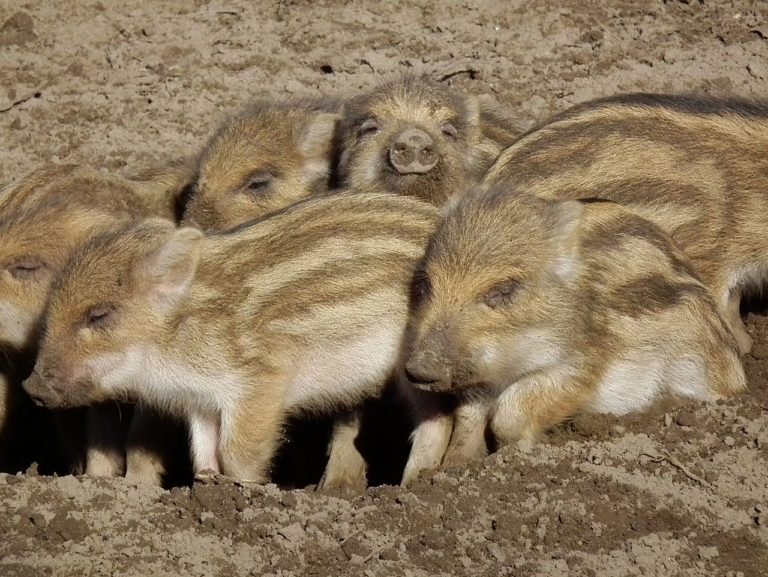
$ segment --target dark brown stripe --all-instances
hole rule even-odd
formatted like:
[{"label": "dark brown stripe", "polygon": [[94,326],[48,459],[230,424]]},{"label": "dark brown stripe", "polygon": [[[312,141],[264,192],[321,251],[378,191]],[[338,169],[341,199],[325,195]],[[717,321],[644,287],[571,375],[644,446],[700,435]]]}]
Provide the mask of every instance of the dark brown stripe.
[{"label": "dark brown stripe", "polygon": [[607,295],[607,305],[613,310],[625,315],[637,318],[647,314],[654,314],[678,305],[687,299],[707,298],[708,292],[704,286],[694,282],[675,282],[660,275],[651,275],[633,280],[615,289]]},{"label": "dark brown stripe", "polygon": [[670,239],[643,218],[630,213],[624,213],[621,218],[613,218],[597,227],[595,231],[583,240],[582,247],[586,252],[593,251],[601,251],[615,247],[626,240],[633,238],[640,239],[650,244],[662,253],[677,273],[687,275],[699,280],[699,276],[684,256],[675,248]]}]

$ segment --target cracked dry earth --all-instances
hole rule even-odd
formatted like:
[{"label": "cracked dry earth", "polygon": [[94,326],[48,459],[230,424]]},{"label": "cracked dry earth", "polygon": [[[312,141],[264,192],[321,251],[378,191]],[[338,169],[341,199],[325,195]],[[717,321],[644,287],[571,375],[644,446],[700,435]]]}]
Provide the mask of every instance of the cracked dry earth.
[{"label": "cracked dry earth", "polygon": [[[757,345],[746,361],[751,390],[741,398],[721,405],[670,404],[631,418],[580,417],[552,432],[534,449],[507,448],[465,469],[440,472],[406,490],[382,485],[355,497],[298,490],[207,483],[169,490],[132,486],[121,480],[0,474],[0,576],[318,575],[415,576],[437,575],[592,576],[760,576],[768,574],[768,318],[751,314],[748,323]],[[588,98],[628,91],[656,91],[768,97],[768,3],[753,1],[490,1],[353,2],[284,0],[269,2],[119,2],[114,0],[41,2],[0,1],[0,182],[12,181],[45,162],[83,162],[121,173],[196,151],[219,122],[251,98],[268,93],[342,93],[370,87],[387,75],[408,69],[421,70],[469,91],[493,94],[527,124]]]}]

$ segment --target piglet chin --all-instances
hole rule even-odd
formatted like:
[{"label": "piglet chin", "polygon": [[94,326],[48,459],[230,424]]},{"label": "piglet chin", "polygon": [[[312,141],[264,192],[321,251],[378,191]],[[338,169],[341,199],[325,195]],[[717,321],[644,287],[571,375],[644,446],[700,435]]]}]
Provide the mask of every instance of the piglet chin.
[{"label": "piglet chin", "polygon": [[424,382],[417,382],[411,381],[411,384],[416,388],[427,392],[440,393],[449,393],[454,391],[454,387],[453,387],[451,382],[446,381]]}]

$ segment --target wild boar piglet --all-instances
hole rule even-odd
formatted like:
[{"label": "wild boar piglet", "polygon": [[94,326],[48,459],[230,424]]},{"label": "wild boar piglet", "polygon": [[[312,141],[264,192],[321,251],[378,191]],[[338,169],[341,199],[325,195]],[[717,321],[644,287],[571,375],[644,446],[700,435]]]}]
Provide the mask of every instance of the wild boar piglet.
[{"label": "wild boar piglet", "polygon": [[[156,216],[173,218],[175,208],[176,170],[155,171],[144,180],[129,180],[107,175],[86,167],[71,165],[54,165],[39,170],[4,189],[0,195],[0,344],[8,360],[16,369],[33,363],[37,350],[40,325],[51,286],[76,248],[91,236],[135,219]],[[111,457],[95,449],[86,456],[86,471],[93,474],[115,474],[122,469],[122,456]],[[15,408],[0,402],[0,430]],[[6,388],[21,387],[11,379],[5,384]],[[15,395],[10,391],[0,399],[13,399]],[[107,431],[94,429],[94,434],[109,435]],[[78,471],[81,465],[73,462],[73,470]],[[8,435],[9,442],[14,442],[13,435]],[[14,372],[23,374],[23,369]]]},{"label": "wild boar piglet", "polygon": [[192,456],[196,472],[212,469],[245,481],[264,482],[285,416],[302,411],[319,414],[352,409],[378,394],[399,363],[402,333],[407,322],[410,278],[437,220],[436,208],[420,201],[388,194],[342,194],[306,200],[264,220],[223,233],[204,236],[197,228],[177,228],[152,220],[98,237],[78,252],[57,284],[50,299],[41,354],[25,388],[36,401],[49,406],[83,405],[102,399],[127,395],[186,417],[191,424]]},{"label": "wild boar piglet", "polygon": [[524,191],[534,185],[538,196],[550,199],[607,199],[618,203],[660,226],[684,252],[703,281],[710,287],[744,354],[749,351],[752,342],[740,319],[740,303],[744,292],[764,290],[768,277],[768,238],[765,220],[768,209],[768,103],[675,96],[636,94],[609,98],[576,106],[527,133],[507,149],[489,171],[484,184],[488,186],[503,184]]},{"label": "wild boar piglet", "polygon": [[[541,432],[580,411],[623,414],[644,409],[663,394],[712,400],[742,392],[746,382],[733,335],[720,315],[715,300],[682,253],[657,226],[611,202],[546,201],[499,186],[464,198],[440,225],[428,249],[423,273],[416,287],[417,302],[406,371],[415,390],[410,390],[420,422],[403,482],[409,482],[422,470],[466,461],[485,453],[486,422],[500,443],[535,439]],[[450,418],[432,409],[430,393],[453,393],[459,398],[459,407]]]},{"label": "wild boar piglet", "polygon": [[184,220],[208,231],[224,230],[279,210],[309,196],[327,191],[329,187],[332,157],[332,144],[341,104],[338,100],[327,98],[296,97],[255,102],[239,115],[223,125],[211,139],[197,160],[197,175],[184,212]]},{"label": "wild boar piglet", "polygon": [[399,79],[385,83],[366,94],[351,99],[345,104],[343,117],[338,130],[338,175],[341,184],[363,190],[384,191],[417,197],[440,206],[481,178],[503,148],[519,133],[512,119],[492,99],[465,94],[422,76],[409,75]]}]

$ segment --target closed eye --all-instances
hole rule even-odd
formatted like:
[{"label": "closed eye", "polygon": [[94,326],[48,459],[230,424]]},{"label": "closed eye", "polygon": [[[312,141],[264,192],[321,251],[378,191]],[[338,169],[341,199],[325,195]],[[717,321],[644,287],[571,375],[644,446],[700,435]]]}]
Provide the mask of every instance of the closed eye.
[{"label": "closed eye", "polygon": [[83,319],[83,324],[90,328],[97,329],[106,327],[114,320],[116,313],[116,308],[112,305],[100,305],[93,307],[86,312]]},{"label": "closed eye", "polygon": [[45,263],[41,260],[37,258],[25,258],[13,262],[5,268],[15,278],[19,280],[27,280],[34,279],[45,270]]},{"label": "closed eye", "polygon": [[521,285],[520,281],[512,279],[501,283],[495,286],[484,295],[483,301],[489,308],[497,308],[510,305],[514,300]]},{"label": "closed eye", "polygon": [[263,195],[269,190],[275,177],[270,173],[260,173],[253,176],[249,179],[244,188],[244,192],[249,195],[256,197]]},{"label": "closed eye", "polygon": [[358,130],[359,136],[364,137],[370,136],[377,133],[380,129],[380,125],[378,121],[374,118],[368,118],[361,124]]}]

